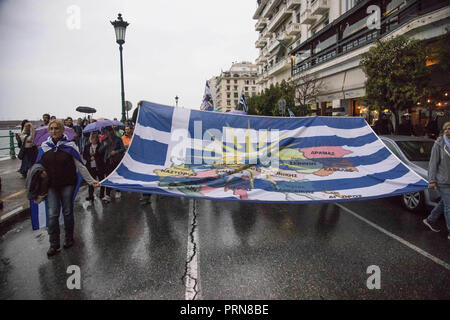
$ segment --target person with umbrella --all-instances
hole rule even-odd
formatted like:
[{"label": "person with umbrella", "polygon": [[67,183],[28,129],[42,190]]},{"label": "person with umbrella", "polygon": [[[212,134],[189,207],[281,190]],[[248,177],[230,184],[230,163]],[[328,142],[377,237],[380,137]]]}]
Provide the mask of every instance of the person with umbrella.
[{"label": "person with umbrella", "polygon": [[64,133],[64,125],[62,121],[56,120],[52,120],[49,124],[48,129],[51,136],[41,146],[41,150],[38,156],[38,163],[42,165],[45,169],[42,174],[44,178],[48,176],[49,182],[49,187],[47,197],[49,212],[48,230],[50,243],[50,247],[46,255],[50,257],[56,254],[60,251],[60,231],[59,224],[60,206],[62,206],[62,213],[64,218],[65,236],[64,248],[69,248],[73,246],[74,242],[74,219],[73,210],[74,192],[77,181],[77,169],[88,184],[96,187],[100,186],[99,182],[94,180],[83,163],[77,147],[73,141],[69,141],[67,137]]}]

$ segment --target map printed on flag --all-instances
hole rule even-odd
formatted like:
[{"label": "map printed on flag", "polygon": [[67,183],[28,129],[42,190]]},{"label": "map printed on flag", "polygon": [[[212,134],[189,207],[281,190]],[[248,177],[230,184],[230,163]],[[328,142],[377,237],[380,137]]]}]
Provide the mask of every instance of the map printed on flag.
[{"label": "map printed on flag", "polygon": [[132,142],[120,165],[101,183],[105,186],[125,191],[226,201],[277,202],[304,203],[345,201],[387,197],[423,190],[428,186],[427,182],[410,169],[388,150],[363,118],[351,117],[309,117],[299,118],[250,116],[202,111],[166,106],[148,102],[142,102]]}]

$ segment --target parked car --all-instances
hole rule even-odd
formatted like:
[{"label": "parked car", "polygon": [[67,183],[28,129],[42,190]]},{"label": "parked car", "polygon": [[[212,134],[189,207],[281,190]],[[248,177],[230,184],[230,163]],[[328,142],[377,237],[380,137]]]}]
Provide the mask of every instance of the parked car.
[{"label": "parked car", "polygon": [[[390,150],[394,154],[410,168],[423,178],[428,181],[428,167],[432,148],[434,144],[434,140],[425,138],[409,136],[391,135],[383,135],[379,137]],[[437,206],[440,199],[439,193],[436,190],[426,189],[424,191],[412,193],[406,193],[401,196],[401,204],[407,209],[414,212],[422,211],[427,206]]]}]

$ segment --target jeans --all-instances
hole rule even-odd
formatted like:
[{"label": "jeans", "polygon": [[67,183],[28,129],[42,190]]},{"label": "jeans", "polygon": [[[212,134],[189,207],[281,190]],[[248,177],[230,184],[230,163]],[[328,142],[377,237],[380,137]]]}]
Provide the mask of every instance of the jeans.
[{"label": "jeans", "polygon": [[62,212],[64,220],[65,234],[65,240],[73,240],[74,223],[73,206],[73,197],[75,186],[70,185],[58,188],[49,188],[48,193],[48,208],[49,212],[48,231],[51,247],[60,247],[60,234],[59,219],[61,204],[62,206]]},{"label": "jeans", "polygon": [[441,196],[441,199],[438,205],[434,208],[430,214],[427,219],[431,222],[434,223],[439,219],[442,214],[444,214],[448,231],[450,235],[450,187],[445,188],[441,187],[440,186],[438,190]]},{"label": "jeans", "polygon": [[[99,181],[103,180],[105,176],[104,175],[102,171],[95,168],[88,168],[88,170],[91,175],[94,179],[98,179],[98,181]],[[94,197],[94,187],[90,185],[88,189],[90,199]],[[103,186],[101,186],[100,191],[100,198],[103,198],[105,193],[105,187]]]}]

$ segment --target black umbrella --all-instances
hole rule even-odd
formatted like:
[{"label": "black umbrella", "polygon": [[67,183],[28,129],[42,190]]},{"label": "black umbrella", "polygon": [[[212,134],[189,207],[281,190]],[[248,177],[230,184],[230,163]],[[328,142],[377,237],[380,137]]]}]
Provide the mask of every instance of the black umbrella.
[{"label": "black umbrella", "polygon": [[83,113],[86,113],[91,114],[96,113],[96,109],[94,108],[84,106],[80,106],[76,108],[76,111]]}]

